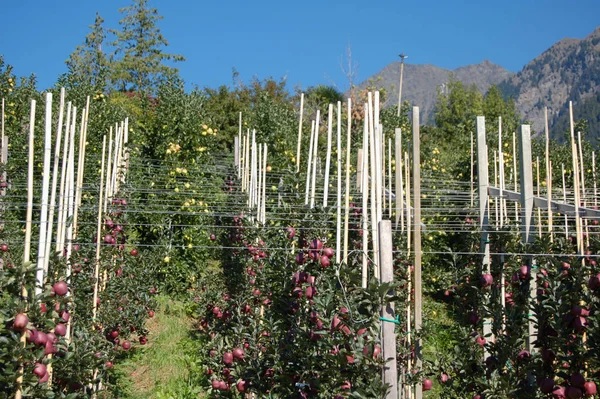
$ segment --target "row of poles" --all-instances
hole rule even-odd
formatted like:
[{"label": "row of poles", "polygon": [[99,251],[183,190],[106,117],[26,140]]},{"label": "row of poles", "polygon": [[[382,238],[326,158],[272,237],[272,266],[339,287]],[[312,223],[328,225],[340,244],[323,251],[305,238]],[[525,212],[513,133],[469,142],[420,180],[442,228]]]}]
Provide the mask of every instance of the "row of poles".
[{"label": "row of poles", "polygon": [[[65,258],[67,279],[71,277],[71,267],[70,258],[77,235],[78,218],[82,198],[90,105],[90,97],[87,97],[86,105],[81,111],[70,102],[65,104],[66,90],[62,88],[60,92],[60,100],[54,147],[54,153],[52,157],[53,117],[52,113],[53,101],[53,93],[45,93],[45,109],[43,149],[43,171],[41,185],[39,228],[36,267],[36,284],[34,288],[34,296],[40,295],[47,277],[53,239],[55,251],[59,258]],[[108,157],[106,157],[106,137],[104,135],[101,174],[100,201],[98,205],[98,226],[95,274],[96,280],[95,285],[93,307],[94,320],[96,320],[102,215],[106,211],[108,202],[117,191],[120,183],[124,180],[128,157],[127,147],[128,135],[128,119],[115,126],[115,139],[111,127],[108,150]],[[35,134],[37,101],[32,99],[30,107],[27,168],[27,201],[23,258],[25,264],[30,263],[32,250],[31,244],[33,232]],[[2,164],[6,164],[8,157],[8,136],[5,131],[5,100],[2,98],[1,123]],[[22,398],[23,366],[21,364],[17,381],[16,399]],[[72,317],[68,319],[65,338],[70,342]],[[22,298],[28,299],[27,287],[22,285]],[[21,345],[26,346],[26,331],[20,337]],[[3,182],[7,181],[6,172],[3,172]],[[48,367],[51,382],[51,362]],[[77,130],[79,130],[79,140],[76,144]],[[105,160],[108,165],[105,179]],[[55,214],[57,214],[56,228],[54,224]],[[78,152],[74,149],[78,144]],[[105,188],[102,184],[106,180]]]},{"label": "row of poles", "polygon": [[[409,255],[412,247],[415,255],[414,270],[415,305],[404,310],[407,320],[407,345],[411,344],[411,320],[414,314],[415,329],[420,330],[422,323],[421,267],[421,226],[417,221],[411,227],[411,219],[420,220],[420,170],[419,107],[413,107],[413,198],[411,207],[409,154],[402,151],[402,133],[400,129],[395,130],[394,141],[389,137],[386,156],[386,140],[380,120],[380,92],[370,93],[362,107],[364,111],[362,145],[357,154],[357,174],[355,190],[362,198],[362,286],[366,288],[369,276],[369,264],[372,264],[372,274],[382,282],[393,281],[393,257],[392,224],[390,220],[384,220],[385,213],[391,219],[395,211],[395,227],[408,235],[407,243]],[[322,208],[327,209],[330,205],[329,193],[331,173],[334,119],[337,119],[336,144],[337,169],[336,173],[337,195],[335,204],[336,218],[336,239],[335,250],[337,263],[348,261],[348,230],[350,211],[351,181],[350,177],[352,124],[352,102],[349,98],[346,105],[347,121],[345,162],[342,147],[342,102],[328,105],[326,132],[327,140],[322,196]],[[383,381],[392,387],[388,398],[422,398],[422,386],[418,384],[413,388],[406,384],[398,385],[396,357],[396,335],[394,323],[382,321],[383,356],[387,361],[382,374]],[[248,204],[250,208],[261,202],[256,200],[257,193],[253,189],[253,172],[256,168],[254,153],[257,147],[255,143],[255,131],[242,135],[242,116],[240,112],[239,132],[234,144],[234,160],[242,186],[242,190],[248,191]],[[317,172],[320,168],[318,145],[321,125],[321,113],[318,109],[311,123],[308,157],[306,165],[305,206],[312,210],[316,205]],[[301,163],[304,104],[304,94],[301,94],[296,163],[296,173],[301,171]],[[382,319],[396,319],[393,303],[381,310]],[[420,369],[422,365],[421,342],[417,340],[415,369]],[[395,177],[392,172],[392,148],[395,153]],[[345,163],[345,192],[341,186],[344,179],[342,167]],[[262,217],[266,218],[263,196],[262,201]],[[342,235],[342,209],[345,211]],[[409,305],[412,285],[409,289]],[[409,363],[407,370],[413,368]]]},{"label": "row of poles", "polygon": [[256,130],[247,130],[246,134],[242,135],[242,114],[240,111],[239,116],[239,127],[238,136],[234,138],[234,142],[235,164],[237,168],[238,177],[241,181],[241,191],[247,193],[247,205],[249,210],[256,212],[251,217],[256,217],[256,221],[264,225],[266,222],[266,174],[268,166],[267,163],[267,143],[256,143]]}]

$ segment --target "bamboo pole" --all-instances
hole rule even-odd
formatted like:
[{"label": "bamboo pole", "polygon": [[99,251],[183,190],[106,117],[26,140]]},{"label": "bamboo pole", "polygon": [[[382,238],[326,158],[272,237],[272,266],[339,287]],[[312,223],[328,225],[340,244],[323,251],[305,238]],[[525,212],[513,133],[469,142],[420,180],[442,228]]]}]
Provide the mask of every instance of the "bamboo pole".
[{"label": "bamboo pole", "polygon": [[331,153],[332,139],[332,134],[333,112],[333,104],[329,104],[328,113],[328,125],[327,146],[326,159],[325,170],[324,187],[323,204],[323,208],[327,208],[328,204],[329,179],[330,173]]},{"label": "bamboo pole", "polygon": [[102,220],[102,216],[104,189],[104,178],[106,150],[106,134],[103,138],[102,156],[100,177],[98,209],[96,239],[96,253],[94,273],[94,282],[93,305],[93,322],[96,323],[99,285],[99,275],[101,248]]},{"label": "bamboo pole", "polygon": [[470,195],[471,203],[471,207],[474,207],[474,144],[473,133],[471,130],[470,135],[470,189],[471,197]]},{"label": "bamboo pole", "polygon": [[367,288],[368,274],[368,237],[369,233],[368,224],[368,219],[369,215],[368,208],[369,186],[373,182],[369,183],[369,126],[368,128],[369,122],[368,106],[366,103],[364,106],[363,135],[363,168],[362,181],[361,185],[363,189],[362,198],[362,210],[361,214],[362,218],[362,246],[363,250],[362,263],[362,288]]},{"label": "bamboo pole", "polygon": [[[34,137],[36,100],[31,100],[30,118],[29,125],[29,139],[28,160],[27,195],[26,225],[24,246],[23,259],[23,264],[28,264],[30,261],[31,246],[32,226],[33,200],[33,185],[34,163]],[[22,399],[22,389],[24,366],[21,361],[17,375],[16,383],[17,387],[15,395],[15,399]],[[28,295],[26,286],[24,281],[21,294],[23,301],[27,301]],[[25,347],[26,345],[26,331],[21,332],[20,343]]]},{"label": "bamboo pole", "polygon": [[301,147],[302,141],[302,126],[303,120],[304,98],[304,93],[301,93],[300,108],[299,124],[298,131],[298,141],[297,145],[296,164],[296,172],[300,172]]},{"label": "bamboo pole", "polygon": [[312,184],[311,190],[310,209],[314,208],[315,199],[316,181],[317,160],[318,148],[319,127],[320,123],[320,110],[317,110],[317,113],[315,125],[315,131],[313,147],[313,163],[311,184]]},{"label": "bamboo pole", "polygon": [[48,230],[48,203],[50,176],[50,163],[52,144],[52,93],[46,93],[45,102],[45,121],[44,144],[44,153],[41,204],[37,263],[35,295],[37,296],[42,293],[44,281],[44,269],[46,249],[46,234],[52,234]]},{"label": "bamboo pole", "polygon": [[[420,181],[421,177],[420,172],[420,138],[419,107],[413,107],[413,154],[414,210],[414,247],[415,257],[414,261],[415,307],[415,331],[419,332],[422,327],[422,303],[421,258],[422,254],[421,249],[421,186]],[[423,362],[422,341],[420,337],[416,340],[415,350],[416,368],[421,371]],[[422,384],[416,384],[415,395],[416,399],[422,399]]]},{"label": "bamboo pole", "polygon": [[[536,159],[536,180],[537,196],[539,197],[541,196],[540,191],[540,173],[539,156],[537,156]],[[541,210],[538,206],[537,209],[537,213],[538,235],[540,239],[542,236],[542,231],[541,214]]]},{"label": "bamboo pole", "polygon": [[[517,161],[516,140],[516,135],[514,131],[513,134],[513,173],[514,187],[514,191],[517,192],[518,191],[517,166]],[[515,202],[515,221],[519,221],[519,213],[518,204],[519,203]]]},{"label": "bamboo pole", "polygon": [[575,139],[572,100],[569,103],[570,129],[572,152],[572,160],[574,184],[574,200],[576,233],[579,255],[583,255],[584,251],[583,246],[581,222],[579,209],[581,205],[579,179],[579,175],[578,171],[579,167],[577,149]]},{"label": "bamboo pole", "polygon": [[312,162],[313,147],[314,143],[315,125],[315,121],[313,119],[311,122],[311,133],[310,137],[309,150],[307,168],[306,182],[305,197],[305,205],[309,204],[311,176]]},{"label": "bamboo pole", "polygon": [[503,197],[503,193],[505,189],[504,170],[504,155],[502,145],[502,118],[501,115],[498,119],[498,162],[499,170],[498,168],[499,176],[499,184],[500,194],[499,198],[500,206],[500,228],[503,228],[504,224],[504,220],[506,204],[506,201]]},{"label": "bamboo pole", "polygon": [[261,211],[262,219],[262,223],[265,224],[266,222],[266,182],[267,160],[267,149],[268,147],[266,143],[264,143],[264,147],[263,154],[264,159],[263,164],[264,164],[263,169],[263,176],[262,183],[263,181],[262,190],[262,196],[261,194],[262,202],[262,207]]},{"label": "bamboo pole", "polygon": [[65,90],[63,86],[60,92],[60,102],[55,146],[54,155],[54,161],[52,175],[52,183],[50,193],[50,198],[48,216],[48,224],[46,238],[44,270],[44,274],[47,275],[49,264],[54,218],[56,203],[56,193],[58,177],[58,169],[60,157],[60,152],[62,136],[63,122],[65,102]]},{"label": "bamboo pole", "polygon": [[[563,201],[566,205],[567,201],[566,186],[565,175],[565,171],[564,164],[561,164],[562,178],[563,197]],[[569,232],[568,225],[568,217],[565,213],[564,217],[565,227],[565,238],[568,239]]]},{"label": "bamboo pole", "polygon": [[345,166],[346,170],[345,183],[346,183],[345,190],[345,210],[344,233],[344,239],[343,262],[347,264],[348,262],[349,227],[349,219],[350,209],[349,205],[350,195],[350,174],[351,152],[351,129],[352,125],[351,114],[351,98],[348,99],[347,114],[347,126],[346,149],[346,161]]},{"label": "bamboo pole", "polygon": [[406,215],[407,247],[407,257],[410,256],[412,245],[411,247],[412,228],[411,215],[412,215],[411,211],[410,190],[411,192],[410,175],[410,161],[408,153],[405,150],[404,159],[405,165],[404,169],[405,169],[406,190],[405,194],[406,206]]},{"label": "bamboo pole", "polygon": [[241,163],[240,165],[241,157],[240,149],[242,137],[242,112],[239,112],[239,123],[238,134],[236,152],[236,163],[238,179],[242,178],[241,177]]},{"label": "bamboo pole", "polygon": [[547,107],[544,107],[545,127],[545,151],[546,173],[546,177],[547,199],[548,199],[547,206],[548,230],[550,237],[551,242],[553,242],[553,216],[551,204],[552,198],[552,189],[551,170],[549,153],[550,143],[549,135],[548,118],[548,111]]},{"label": "bamboo pole", "polygon": [[87,143],[87,124],[89,109],[89,103],[90,99],[88,95],[86,107],[82,115],[82,120],[80,132],[79,154],[77,175],[75,197],[73,220],[73,239],[77,239],[79,206],[81,205],[82,192],[85,168],[85,158]]},{"label": "bamboo pole", "polygon": [[368,97],[369,115],[369,130],[370,164],[371,174],[370,178],[371,182],[371,224],[373,248],[372,258],[374,275],[379,280],[379,269],[377,264],[379,255],[378,234],[378,202],[377,189],[378,183],[377,174],[379,158],[377,157],[376,148],[376,134],[372,120],[374,118],[373,107],[372,93],[369,93]]},{"label": "bamboo pole", "polygon": [[55,243],[56,242],[55,252],[62,256],[63,252],[62,232],[64,229],[63,221],[64,205],[65,179],[66,179],[66,169],[68,150],[68,144],[70,137],[70,123],[72,111],[72,105],[70,101],[67,105],[67,115],[65,129],[65,135],[62,154],[61,178],[59,190],[58,206],[57,227]]},{"label": "bamboo pole", "polygon": [[387,192],[389,204],[388,202],[388,215],[391,221],[393,215],[392,208],[392,194],[393,190],[392,185],[392,162],[391,164],[392,156],[392,139],[388,137],[388,192]]},{"label": "bamboo pole", "polygon": [[343,253],[342,244],[341,221],[342,199],[342,160],[341,137],[341,102],[338,101],[337,106],[337,153],[336,151],[337,159],[337,199],[336,203],[337,217],[336,246],[336,262],[338,265],[341,261],[342,251]]},{"label": "bamboo pole", "polygon": [[400,128],[396,128],[395,131],[395,203],[396,207],[395,224],[397,230],[399,222],[401,222],[401,230],[404,231],[404,219],[403,208],[404,204],[403,197],[403,185],[402,181],[403,179],[402,172],[403,168],[402,153],[402,133]]}]

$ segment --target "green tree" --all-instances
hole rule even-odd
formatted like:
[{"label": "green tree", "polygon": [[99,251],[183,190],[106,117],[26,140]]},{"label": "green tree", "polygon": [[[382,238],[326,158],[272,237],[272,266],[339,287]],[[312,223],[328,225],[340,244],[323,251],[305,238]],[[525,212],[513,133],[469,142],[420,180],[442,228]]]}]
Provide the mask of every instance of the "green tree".
[{"label": "green tree", "polygon": [[435,108],[435,123],[439,133],[443,139],[454,140],[460,139],[468,136],[470,132],[474,131],[476,118],[477,115],[482,115],[483,107],[483,99],[481,94],[475,86],[467,87],[461,82],[452,77],[446,86],[446,90],[438,90],[437,101]]},{"label": "green tree", "polygon": [[91,32],[87,35],[83,44],[77,47],[66,62],[71,80],[80,84],[94,86],[98,91],[102,91],[106,85],[106,79],[109,66],[109,62],[103,49],[103,45],[106,38],[106,30],[103,26],[104,20],[97,12],[96,17],[93,25],[90,25]]},{"label": "green tree", "polygon": [[159,82],[163,81],[170,76],[178,74],[178,69],[165,64],[166,61],[176,62],[186,60],[182,55],[166,53],[162,48],[168,46],[168,42],[156,24],[164,17],[160,16],[157,9],[148,7],[148,0],[133,0],[133,4],[118,11],[126,16],[118,22],[122,30],[110,30],[117,37],[112,44],[115,48],[111,73],[111,80],[118,90],[153,91],[157,88]]}]

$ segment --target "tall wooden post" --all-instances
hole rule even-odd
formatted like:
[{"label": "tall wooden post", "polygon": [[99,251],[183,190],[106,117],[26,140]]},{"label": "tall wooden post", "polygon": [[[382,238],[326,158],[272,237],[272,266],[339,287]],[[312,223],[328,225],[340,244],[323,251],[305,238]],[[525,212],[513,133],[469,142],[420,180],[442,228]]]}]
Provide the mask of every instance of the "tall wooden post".
[{"label": "tall wooden post", "polygon": [[362,288],[366,288],[368,280],[368,237],[369,233],[368,224],[369,211],[368,209],[369,185],[372,185],[368,178],[369,174],[369,144],[368,111],[368,107],[365,103],[364,110],[364,116],[365,114],[363,129],[363,172],[361,185],[363,189],[362,196],[362,246],[363,250],[362,263]]},{"label": "tall wooden post", "polygon": [[397,230],[398,228],[399,221],[401,221],[401,228],[404,232],[404,209],[403,211],[404,203],[403,197],[402,170],[402,133],[400,128],[396,128],[395,131],[395,194],[396,206],[395,225]]},{"label": "tall wooden post", "polygon": [[[414,269],[415,311],[415,330],[418,334],[422,327],[422,269],[421,260],[422,256],[421,247],[421,187],[420,164],[420,120],[419,107],[413,107],[413,116],[412,120],[413,126],[413,186],[414,198],[413,202],[414,206],[414,252],[415,254]],[[421,338],[418,338],[415,346],[416,368],[422,370],[423,361],[422,344]],[[422,399],[422,384],[417,384],[415,388],[416,399]]]},{"label": "tall wooden post", "polygon": [[300,168],[301,149],[302,137],[302,127],[303,119],[304,97],[304,93],[301,93],[300,106],[299,126],[298,131],[298,141],[297,145],[296,164],[296,172],[299,172]]},{"label": "tall wooden post", "polygon": [[331,155],[332,138],[333,110],[333,104],[329,104],[328,115],[328,124],[327,147],[326,155],[325,174],[324,182],[323,203],[323,208],[327,208],[328,204],[329,180],[330,175]]},{"label": "tall wooden post", "polygon": [[[390,385],[391,389],[386,396],[386,399],[398,399],[398,391],[396,341],[395,323],[387,321],[382,321],[383,351],[383,357],[386,362],[383,368],[383,382]],[[392,234],[391,220],[383,220],[379,222],[379,240],[380,244],[379,261],[381,272],[381,283],[393,282],[394,278]],[[382,319],[394,320],[395,316],[395,311],[393,302],[382,307],[381,312]]]},{"label": "tall wooden post", "polygon": [[[483,256],[482,263],[482,268],[485,273],[490,273],[490,258],[489,235],[489,212],[488,214],[489,195],[488,191],[489,185],[488,155],[486,141],[486,137],[485,116],[477,116],[477,156],[478,178],[479,214],[480,227],[481,231],[480,250]],[[484,337],[491,335],[491,320],[487,319],[484,322],[483,331]],[[487,349],[484,348],[484,359],[489,355]]]},{"label": "tall wooden post", "polygon": [[343,262],[347,264],[348,260],[349,227],[349,219],[350,209],[349,205],[350,191],[350,177],[351,155],[351,128],[352,124],[351,115],[351,99],[348,99],[347,114],[347,126],[346,149],[346,155],[345,170],[346,174],[345,179],[345,209],[344,232],[344,239]]},{"label": "tall wooden post", "polygon": [[[534,193],[532,163],[530,125],[521,125],[519,137],[520,151],[520,174],[521,196],[521,225],[522,239],[524,243],[529,243],[533,241],[534,237],[531,230],[534,225],[534,214],[533,210],[534,202]],[[530,301],[534,302],[536,295],[536,280],[533,266],[533,259],[529,257],[527,264],[530,277],[529,282]],[[533,320],[529,317],[528,326],[528,335],[526,339],[527,350],[532,353],[535,349],[533,343],[536,339],[537,333]]]}]

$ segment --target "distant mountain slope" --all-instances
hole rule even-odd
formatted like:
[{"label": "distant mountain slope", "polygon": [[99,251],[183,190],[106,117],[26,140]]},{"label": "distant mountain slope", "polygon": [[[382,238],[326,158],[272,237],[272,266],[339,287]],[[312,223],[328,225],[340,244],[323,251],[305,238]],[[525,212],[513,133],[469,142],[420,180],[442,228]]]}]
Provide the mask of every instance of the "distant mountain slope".
[{"label": "distant mountain slope", "polygon": [[[556,124],[556,129],[552,129],[552,136],[557,137],[562,137],[563,131],[568,125],[568,102],[573,101],[576,115],[580,114],[584,117],[597,121],[600,115],[595,113],[600,109],[597,103],[599,99],[600,87],[600,27],[583,39],[564,39],[556,43],[529,63],[517,74],[498,85],[506,97],[513,97],[525,120],[532,122],[533,129],[538,132],[542,132],[544,128],[544,106],[548,106],[550,127]],[[578,106],[585,107],[585,111],[578,112]],[[592,132],[592,135],[600,135],[600,132]],[[592,125],[598,126],[597,122]]]},{"label": "distant mountain slope", "polygon": [[[469,86],[475,84],[483,94],[489,87],[511,77],[514,74],[486,60],[478,64],[470,65],[451,70],[438,67],[430,64],[420,65],[410,64],[405,62],[403,82],[403,89],[402,98],[409,101],[413,104],[420,107],[422,115],[422,120],[427,121],[431,119],[436,98],[437,89],[449,81],[450,73],[454,74],[455,78]],[[392,106],[397,105],[400,68],[400,62],[395,62],[386,66],[379,72],[358,85],[359,90],[371,85],[387,89],[387,98],[384,106]]]}]

